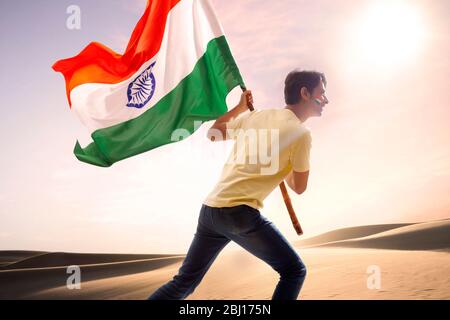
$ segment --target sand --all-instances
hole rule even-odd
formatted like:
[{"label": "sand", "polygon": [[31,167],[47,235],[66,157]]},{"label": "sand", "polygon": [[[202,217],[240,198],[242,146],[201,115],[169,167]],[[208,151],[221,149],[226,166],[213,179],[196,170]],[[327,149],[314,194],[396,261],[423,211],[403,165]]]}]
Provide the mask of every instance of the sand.
[{"label": "sand", "polygon": [[[294,242],[295,247],[308,269],[308,274],[298,299],[450,299],[450,219],[437,221],[409,224],[365,226],[336,230],[314,238]],[[184,255],[129,255],[81,254],[17,251],[0,251],[0,299],[144,299],[157,288],[175,275],[183,260]],[[279,276],[271,267],[232,243],[221,253],[197,288],[187,300],[212,299],[270,299]],[[69,290],[66,285],[68,265],[81,265],[81,289]],[[370,285],[374,276],[372,270],[379,270],[379,287]]]}]

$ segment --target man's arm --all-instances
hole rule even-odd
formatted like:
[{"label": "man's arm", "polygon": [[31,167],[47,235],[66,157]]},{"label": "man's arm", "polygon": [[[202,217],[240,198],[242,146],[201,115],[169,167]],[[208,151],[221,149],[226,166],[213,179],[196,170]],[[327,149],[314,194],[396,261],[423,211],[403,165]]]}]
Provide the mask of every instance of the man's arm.
[{"label": "man's arm", "polygon": [[241,98],[239,104],[229,111],[217,119],[213,125],[208,131],[207,136],[209,140],[214,141],[220,141],[230,139],[226,134],[226,125],[228,121],[235,118],[244,112],[248,110],[249,106],[248,103],[253,104],[253,99],[252,95],[251,90],[247,90],[241,94]]},{"label": "man's arm", "polygon": [[292,170],[286,177],[286,181],[289,186],[292,190],[298,194],[301,194],[306,191],[309,175],[309,170],[304,172],[297,172]]},{"label": "man's arm", "polygon": [[309,175],[309,171],[310,167],[309,163],[310,159],[310,152],[312,144],[312,136],[309,130],[304,134],[291,145],[290,156],[290,161],[292,165],[292,169],[290,173],[286,176],[286,181],[289,186],[292,190],[298,194],[301,194],[306,191]]}]

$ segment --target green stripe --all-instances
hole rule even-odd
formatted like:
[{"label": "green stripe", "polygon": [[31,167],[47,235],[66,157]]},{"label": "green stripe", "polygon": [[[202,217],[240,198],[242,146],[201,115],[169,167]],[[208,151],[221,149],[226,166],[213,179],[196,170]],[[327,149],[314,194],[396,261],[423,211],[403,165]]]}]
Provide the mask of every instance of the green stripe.
[{"label": "green stripe", "polygon": [[177,129],[186,129],[191,135],[199,126],[194,127],[194,121],[208,121],[219,117],[227,112],[226,97],[230,91],[238,85],[245,86],[225,38],[222,36],[209,42],[206,52],[196,64],[192,72],[178,84],[176,88],[165,96],[154,106],[138,117],[111,127],[98,130],[92,134],[93,142],[83,149],[77,141],[75,146],[74,153],[79,160],[96,166],[107,167],[121,160],[153,149],[160,146],[175,142],[171,140],[172,132]]}]

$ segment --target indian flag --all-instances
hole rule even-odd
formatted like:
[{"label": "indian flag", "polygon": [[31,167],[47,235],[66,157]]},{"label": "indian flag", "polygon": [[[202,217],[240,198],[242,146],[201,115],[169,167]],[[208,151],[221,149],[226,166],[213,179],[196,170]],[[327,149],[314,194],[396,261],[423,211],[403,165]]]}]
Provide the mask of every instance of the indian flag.
[{"label": "indian flag", "polygon": [[226,97],[231,90],[237,86],[245,87],[242,78],[234,60],[220,24],[208,0],[148,0],[145,12],[133,31],[127,47],[123,55],[119,54],[99,43],[92,42],[77,56],[56,62],[53,66],[54,70],[63,74],[66,82],[67,97],[71,108],[90,132],[93,142],[83,149],[77,140],[74,151],[78,160],[94,165],[107,167],[118,161],[173,142],[172,133],[178,129],[184,129],[191,135],[198,127],[194,123],[215,119],[227,112]]}]

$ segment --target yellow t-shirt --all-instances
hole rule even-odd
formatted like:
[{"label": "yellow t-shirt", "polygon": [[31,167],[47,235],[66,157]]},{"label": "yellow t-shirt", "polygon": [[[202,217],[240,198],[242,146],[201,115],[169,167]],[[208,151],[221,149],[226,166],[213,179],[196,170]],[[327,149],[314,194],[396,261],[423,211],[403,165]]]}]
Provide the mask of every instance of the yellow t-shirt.
[{"label": "yellow t-shirt", "polygon": [[204,204],[213,207],[230,207],[244,204],[257,209],[263,208],[263,201],[285,178],[290,171],[304,172],[309,170],[310,151],[312,139],[310,129],[301,122],[291,110],[283,108],[250,111],[246,111],[227,123],[227,131],[235,141],[233,148],[227,161],[224,166],[219,182],[206,198]]}]

